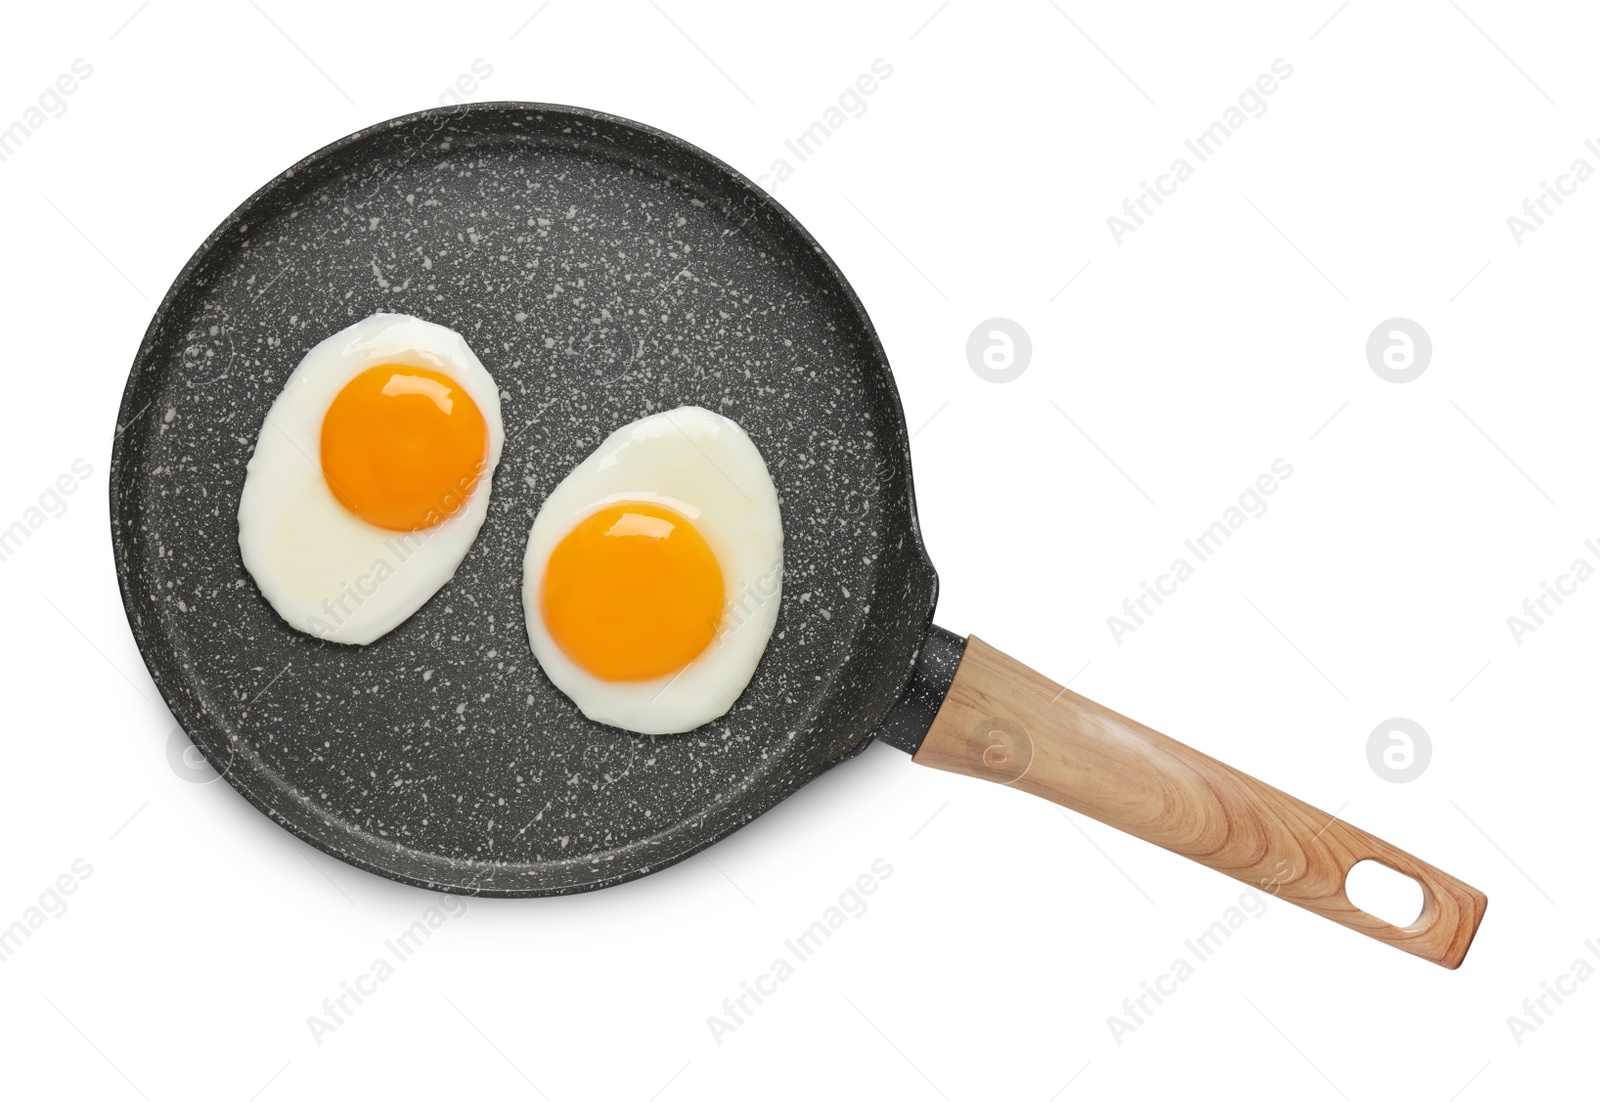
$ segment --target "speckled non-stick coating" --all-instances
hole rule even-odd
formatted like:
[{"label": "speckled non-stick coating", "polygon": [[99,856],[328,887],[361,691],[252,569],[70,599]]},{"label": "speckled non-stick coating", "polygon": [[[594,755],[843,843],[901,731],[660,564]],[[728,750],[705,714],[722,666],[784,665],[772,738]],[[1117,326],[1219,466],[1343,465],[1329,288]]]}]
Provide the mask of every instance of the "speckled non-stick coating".
[{"label": "speckled non-stick coating", "polygon": [[[424,887],[493,895],[557,894],[608,886],[666,866],[719,839],[864,745],[905,684],[929,622],[937,586],[916,526],[904,418],[885,357],[862,307],[831,260],[789,214],[743,177],[685,141],[626,120],[568,107],[503,103],[434,110],[378,125],[323,148],[250,197],[202,246],[163,301],[140,348],[123,400],[110,478],[114,553],[131,626],[154,680],[185,731],[240,792],[293,833],[357,866]],[[522,552],[532,518],[548,492],[619,424],[691,402],[739,421],[763,453],[779,492],[786,539],[782,606],[774,636],[748,689],[730,714],[689,734],[649,739],[592,723],[543,676],[528,647],[520,597]],[[501,387],[507,441],[485,526],[454,578],[408,622],[367,648],[322,643],[279,620],[242,567],[235,520],[245,469],[266,411],[307,348],[352,322],[380,310],[412,314],[462,332]]]}]

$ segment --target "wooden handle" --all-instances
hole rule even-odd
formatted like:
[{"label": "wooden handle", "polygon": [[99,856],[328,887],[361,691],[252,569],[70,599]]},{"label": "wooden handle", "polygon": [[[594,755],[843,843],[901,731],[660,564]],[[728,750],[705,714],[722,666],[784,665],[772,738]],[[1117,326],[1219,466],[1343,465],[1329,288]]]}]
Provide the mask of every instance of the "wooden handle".
[{"label": "wooden handle", "polygon": [[[1019,788],[1149,841],[1397,948],[1454,970],[1462,962],[1487,907],[1487,896],[1463,882],[1369,834],[1191,748],[1059,686],[975,637],[970,637],[952,685],[914,760],[922,764]],[[1419,918],[1409,926],[1397,927],[1356,908],[1346,896],[1345,879],[1353,865],[1370,858],[1420,882],[1425,902]]]}]

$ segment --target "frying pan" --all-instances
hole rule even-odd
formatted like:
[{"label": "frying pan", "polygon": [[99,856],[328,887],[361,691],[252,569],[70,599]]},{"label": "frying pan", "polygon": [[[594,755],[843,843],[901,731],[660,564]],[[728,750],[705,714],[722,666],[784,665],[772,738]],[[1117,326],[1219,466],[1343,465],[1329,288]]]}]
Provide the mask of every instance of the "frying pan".
[{"label": "frying pan", "polygon": [[[885,355],[862,305],[827,253],[785,209],[728,165],[660,130],[586,109],[493,102],[424,111],[353,133],[294,165],[243,203],[200,247],[164,298],[137,353],[119,414],[110,474],[113,547],[128,622],[157,687],[192,742],[241,794],[286,830],[352,865],[430,889],[497,896],[555,895],[611,886],[666,867],[714,843],[878,737],[929,766],[1010,785],[1072,808],[1440,965],[1459,966],[1487,905],[1483,893],[1354,827],[1064,689],[976,638],[961,639],[931,624],[939,582],[918,532],[903,412]],[[590,722],[545,678],[528,648],[520,599],[521,557],[531,518],[551,488],[618,425],[683,404],[697,404],[736,419],[762,450],[779,492],[786,539],[783,597],[775,633],[747,690],[729,714],[685,735],[649,739]],[[379,310],[413,314],[462,332],[500,384],[507,441],[483,531],[452,580],[403,626],[366,648],[326,644],[277,618],[241,566],[235,518],[247,461],[267,410],[304,352],[332,332]],[[1397,928],[1353,907],[1342,886],[1350,866],[1369,857],[1421,882],[1426,905],[1416,923]]]}]

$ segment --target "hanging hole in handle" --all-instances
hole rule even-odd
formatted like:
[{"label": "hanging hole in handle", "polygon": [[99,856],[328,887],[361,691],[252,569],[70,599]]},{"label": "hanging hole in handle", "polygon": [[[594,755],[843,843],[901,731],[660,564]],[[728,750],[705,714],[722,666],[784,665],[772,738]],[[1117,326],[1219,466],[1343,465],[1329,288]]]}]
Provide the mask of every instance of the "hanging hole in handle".
[{"label": "hanging hole in handle", "polygon": [[1407,928],[1419,920],[1425,904],[1425,893],[1419,881],[1376,860],[1365,859],[1356,863],[1347,874],[1345,882],[1346,896],[1354,906],[1396,927]]}]

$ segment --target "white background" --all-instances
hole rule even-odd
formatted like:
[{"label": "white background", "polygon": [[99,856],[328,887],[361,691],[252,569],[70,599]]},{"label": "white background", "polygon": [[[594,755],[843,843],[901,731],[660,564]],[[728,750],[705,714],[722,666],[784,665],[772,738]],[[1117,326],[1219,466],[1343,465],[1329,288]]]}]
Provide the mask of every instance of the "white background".
[{"label": "white background", "polygon": [[[1576,6],[1439,2],[1199,6],[821,2],[780,8],[672,0],[514,5],[122,2],[9,8],[0,127],[19,117],[79,57],[94,73],[1,167],[7,390],[0,526],[11,523],[80,456],[95,474],[0,570],[9,728],[0,780],[0,927],[17,919],[80,858],[93,872],[0,969],[0,1072],[8,1095],[159,1099],[416,1097],[468,1087],[508,1098],[1111,1098],[1274,1093],[1297,1098],[1478,1098],[1591,1093],[1600,982],[1587,981],[1519,1045],[1506,1021],[1600,939],[1593,864],[1598,583],[1586,584],[1519,646],[1505,620],[1600,536],[1593,492],[1597,182],[1586,183],[1520,245],[1505,221],[1600,136],[1596,16]],[[1022,794],[922,768],[878,745],[706,854],[635,884],[572,899],[473,902],[319,1045],[306,1024],[436,898],[349,868],[290,839],[223,784],[192,784],[123,618],[109,552],[105,472],[125,373],[156,303],[197,244],[244,196],[310,150],[369,123],[431,105],[479,58],[494,70],[468,98],[578,103],[665,127],[758,176],[879,57],[894,74],[776,194],[830,250],[868,305],[895,368],[911,429],[921,516],[943,583],[940,623],[987,639],[1079,690],[1391,840],[1487,891],[1492,905],[1471,956],[1452,974],[1273,901],[1120,1045],[1106,1024],[1240,896],[1233,881]],[[1280,456],[1295,468],[1269,506],[1120,646],[1105,620]],[[1105,221],[1281,57],[1294,75],[1143,227],[1117,244]],[[854,919],[720,1045],[706,1023],[879,857],[894,871]],[[1027,328],[1034,358],[1015,383],[990,384],[966,363],[968,333],[994,315]],[[1364,355],[1369,332],[1400,315],[1431,333],[1434,359],[1414,383],[1380,380]],[[1429,731],[1434,756],[1420,779],[1396,785],[1367,764],[1368,733],[1398,715]]]}]

